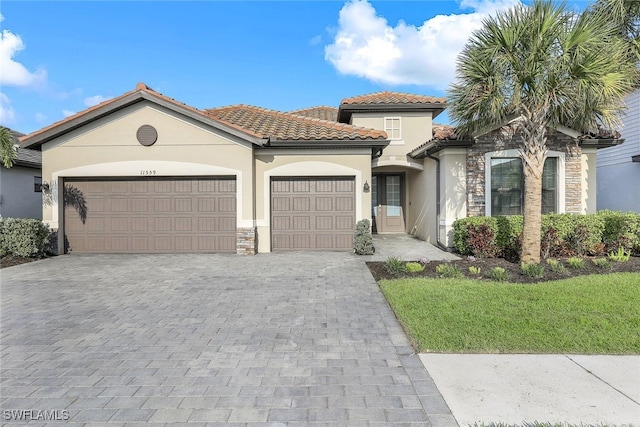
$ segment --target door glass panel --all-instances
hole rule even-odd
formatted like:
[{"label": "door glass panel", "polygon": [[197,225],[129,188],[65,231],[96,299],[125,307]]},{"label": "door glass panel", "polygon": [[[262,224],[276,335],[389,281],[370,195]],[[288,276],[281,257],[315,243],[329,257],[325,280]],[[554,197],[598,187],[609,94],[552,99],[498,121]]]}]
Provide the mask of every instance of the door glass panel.
[{"label": "door glass panel", "polygon": [[396,217],[401,215],[401,207],[400,180],[400,176],[386,176],[386,197],[387,213],[386,211],[388,217]]},{"label": "door glass panel", "polygon": [[372,217],[374,217],[375,219],[376,213],[376,208],[378,204],[378,196],[377,192],[378,188],[377,183],[377,177],[373,175],[372,180],[371,189],[372,211]]}]

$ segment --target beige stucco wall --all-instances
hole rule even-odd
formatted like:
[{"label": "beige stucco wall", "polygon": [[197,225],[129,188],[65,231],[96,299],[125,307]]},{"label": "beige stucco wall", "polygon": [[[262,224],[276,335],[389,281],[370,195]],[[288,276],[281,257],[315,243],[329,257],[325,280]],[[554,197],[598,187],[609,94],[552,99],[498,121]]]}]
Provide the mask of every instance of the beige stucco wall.
[{"label": "beige stucco wall", "polygon": [[449,247],[453,247],[453,224],[456,219],[467,217],[467,191],[466,182],[467,176],[466,166],[467,158],[466,149],[446,149],[439,152],[440,166],[440,214],[438,227],[438,231],[441,243]]},{"label": "beige stucco wall", "polygon": [[[237,199],[238,227],[253,227],[253,147],[245,141],[154,104],[144,101],[84,126],[42,145],[43,166],[42,177],[52,188],[51,200],[43,209],[43,219],[54,228],[59,228],[62,208],[58,202],[62,198],[61,185],[64,177],[148,176],[202,176],[223,175],[236,177],[238,193]],[[136,138],[137,129],[144,124],[152,125],[158,131],[158,139],[154,145],[147,147],[141,145]]]},{"label": "beige stucco wall", "polygon": [[582,167],[582,201],[583,199],[582,213],[587,214],[598,212],[597,211],[597,149],[593,148],[584,148],[583,146],[581,159]]},{"label": "beige stucco wall", "polygon": [[371,194],[363,191],[365,181],[371,184],[371,149],[335,150],[291,150],[257,149],[255,159],[256,222],[258,237],[258,252],[270,252],[271,248],[270,187],[271,177],[344,176],[355,177],[356,199],[356,221],[363,219],[371,219]]},{"label": "beige stucco wall", "polygon": [[390,144],[385,148],[383,154],[379,160],[380,165],[401,165],[410,161],[407,157],[408,153],[432,138],[432,112],[411,113],[407,112],[397,113],[380,113],[369,112],[365,113],[353,113],[351,121],[353,125],[382,130],[384,130],[384,118],[400,117],[401,140],[391,140]]},{"label": "beige stucco wall", "polygon": [[434,160],[430,159],[421,160],[424,169],[423,171],[409,170],[406,175],[407,195],[407,232],[421,239],[435,244],[437,231],[436,222],[436,164]]}]

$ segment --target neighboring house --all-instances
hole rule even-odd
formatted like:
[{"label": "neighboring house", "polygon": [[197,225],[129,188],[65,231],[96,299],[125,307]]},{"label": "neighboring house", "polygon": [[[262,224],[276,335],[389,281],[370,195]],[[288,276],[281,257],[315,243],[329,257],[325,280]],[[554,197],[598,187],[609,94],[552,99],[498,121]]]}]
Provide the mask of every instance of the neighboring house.
[{"label": "neighboring house", "polygon": [[25,135],[11,130],[19,156],[11,168],[6,168],[0,162],[0,218],[27,218],[42,219],[42,204],[41,151],[19,148],[18,138]]},{"label": "neighboring house", "polygon": [[597,206],[598,210],[607,209],[623,211],[631,211],[640,212],[640,89],[626,98],[627,111],[623,119],[623,125],[620,131],[626,142],[622,145],[605,149],[599,152],[597,164],[598,200]]},{"label": "neighboring house", "polygon": [[[200,111],[167,97],[140,83],[135,89],[22,138],[23,146],[42,150],[45,187],[51,191],[51,203],[44,208],[44,220],[59,231],[59,247],[71,252],[228,252],[247,253],[294,250],[351,250],[355,223],[361,219],[372,219],[376,233],[408,233],[430,242],[450,246],[453,220],[470,215],[518,213],[522,190],[516,159],[517,138],[506,127],[490,130],[472,140],[459,139],[451,127],[433,125],[433,119],[447,107],[443,98],[384,92],[344,99],[338,108],[317,107],[285,113],[241,104]],[[618,140],[591,139],[575,143],[580,134],[566,128],[553,133],[549,164],[545,176],[545,210],[582,213],[595,211],[595,152],[598,147],[616,144]]]}]

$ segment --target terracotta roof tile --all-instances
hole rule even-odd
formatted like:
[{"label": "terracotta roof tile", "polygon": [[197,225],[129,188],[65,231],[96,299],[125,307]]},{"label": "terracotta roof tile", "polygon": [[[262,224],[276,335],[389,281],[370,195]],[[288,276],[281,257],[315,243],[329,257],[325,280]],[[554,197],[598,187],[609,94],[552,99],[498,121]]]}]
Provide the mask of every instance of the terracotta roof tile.
[{"label": "terracotta roof tile", "polygon": [[280,140],[315,141],[322,140],[386,140],[388,135],[383,131],[366,128],[288,113],[281,112],[258,107],[240,104],[231,106],[209,109],[205,111],[211,118],[229,123],[259,135],[263,138],[274,138]]},{"label": "terracotta roof tile", "polygon": [[411,94],[396,92],[385,91],[375,93],[346,98],[342,100],[341,104],[356,105],[395,104],[431,104],[446,103],[446,99],[429,96]]},{"label": "terracotta roof tile", "polygon": [[432,127],[432,131],[433,139],[440,140],[455,140],[459,138],[459,136],[456,131],[455,127],[448,125],[438,124],[434,123]]},{"label": "terracotta roof tile", "polygon": [[337,122],[338,114],[338,109],[334,107],[326,106],[319,106],[313,107],[288,112],[291,114],[308,117],[320,119],[335,122]]}]

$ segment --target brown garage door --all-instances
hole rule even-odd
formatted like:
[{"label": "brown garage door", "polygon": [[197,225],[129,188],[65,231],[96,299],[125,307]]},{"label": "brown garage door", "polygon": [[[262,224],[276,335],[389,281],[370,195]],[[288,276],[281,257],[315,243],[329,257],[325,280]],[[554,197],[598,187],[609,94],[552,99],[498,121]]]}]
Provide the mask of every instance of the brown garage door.
[{"label": "brown garage door", "polygon": [[273,178],[271,184],[272,250],[352,250],[355,221],[355,183],[352,177],[338,177],[328,178],[307,177],[303,178]]},{"label": "brown garage door", "polygon": [[236,252],[236,183],[234,178],[137,178],[133,179],[65,179],[65,195],[64,224],[67,251],[75,253],[159,253]]}]

